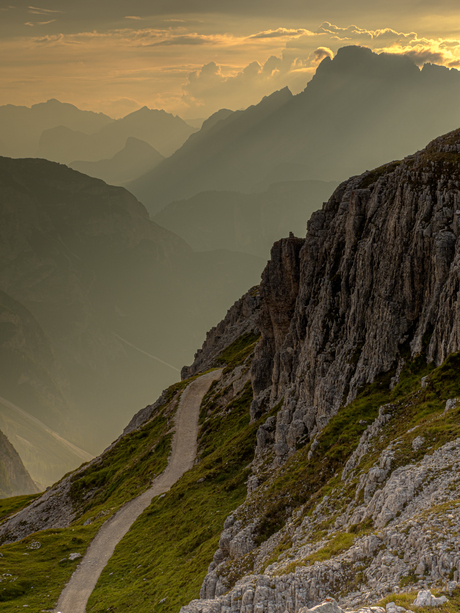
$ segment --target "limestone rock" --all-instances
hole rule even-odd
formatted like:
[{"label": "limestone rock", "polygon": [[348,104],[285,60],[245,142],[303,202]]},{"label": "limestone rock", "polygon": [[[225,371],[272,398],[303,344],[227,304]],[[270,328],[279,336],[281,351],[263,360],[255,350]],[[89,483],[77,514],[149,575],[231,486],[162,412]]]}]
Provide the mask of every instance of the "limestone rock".
[{"label": "limestone rock", "polygon": [[460,399],[458,398],[452,398],[447,400],[445,406],[445,411],[443,412],[447,412],[453,409],[458,407],[460,403]]},{"label": "limestone rock", "polygon": [[457,300],[460,254],[457,245],[460,228],[457,211],[460,192],[460,170],[455,161],[460,140],[460,131],[456,131],[435,140],[424,149],[402,161],[350,179],[339,186],[321,211],[314,213],[309,221],[306,240],[287,238],[275,243],[270,260],[262,276],[260,291],[262,302],[258,323],[262,335],[252,367],[252,378],[255,395],[268,391],[271,406],[283,399],[294,399],[297,405],[311,408],[312,424],[308,429],[310,438],[315,427],[320,431],[343,403],[353,401],[360,387],[393,368],[403,360],[404,347],[409,347],[412,355],[422,352],[437,366],[451,353],[460,350],[460,310],[451,308]]},{"label": "limestone rock", "polygon": [[74,561],[81,558],[83,556],[79,553],[71,553],[68,558],[70,561]]},{"label": "limestone rock", "polygon": [[317,605],[311,608],[309,611],[317,613],[343,613],[343,609],[339,607],[335,599],[331,597],[327,597],[327,598]]},{"label": "limestone rock", "polygon": [[193,364],[190,366],[184,366],[181,372],[182,379],[185,379],[195,374],[206,370],[213,366],[214,361],[221,351],[242,335],[249,332],[258,333],[258,329],[256,324],[256,320],[261,303],[261,299],[257,288],[252,288],[230,308],[225,317],[218,325],[214,327],[207,333],[206,338],[201,349],[196,352]]},{"label": "limestone rock", "polygon": [[415,438],[412,443],[412,448],[414,451],[418,451],[424,444],[425,443],[425,439],[423,436],[419,436]]},{"label": "limestone rock", "polygon": [[430,590],[420,590],[416,598],[413,603],[414,606],[427,607],[436,607],[441,605],[448,601],[446,597],[444,596],[439,597],[439,598],[432,595]]}]

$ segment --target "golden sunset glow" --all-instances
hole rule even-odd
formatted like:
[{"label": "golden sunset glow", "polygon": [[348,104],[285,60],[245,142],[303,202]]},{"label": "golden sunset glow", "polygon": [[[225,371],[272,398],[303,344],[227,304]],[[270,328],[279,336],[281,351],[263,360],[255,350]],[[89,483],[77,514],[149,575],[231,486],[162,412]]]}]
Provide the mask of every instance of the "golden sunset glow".
[{"label": "golden sunset glow", "polygon": [[[341,46],[356,44],[369,47],[375,51],[408,55],[419,65],[430,62],[456,68],[460,63],[460,32],[450,6],[439,6],[437,14],[419,4],[413,14],[399,13],[397,19],[390,15],[392,3],[384,3],[378,10],[358,13],[358,3],[352,3],[346,19],[338,6],[321,13],[318,7],[301,7],[295,15],[299,2],[287,2],[285,18],[279,11],[270,11],[257,16],[246,7],[236,5],[230,14],[215,10],[181,11],[180,3],[172,3],[168,15],[144,2],[127,5],[117,3],[116,16],[109,19],[84,5],[78,11],[66,2],[54,1],[39,7],[17,2],[1,7],[0,76],[1,83],[0,104],[30,105],[51,98],[68,101],[83,108],[105,112],[117,118],[144,105],[189,117],[204,117],[224,106],[236,109],[253,104],[273,91],[288,86],[294,94],[302,90],[325,55],[333,56]],[[348,21],[354,13],[360,18],[353,24]]]}]

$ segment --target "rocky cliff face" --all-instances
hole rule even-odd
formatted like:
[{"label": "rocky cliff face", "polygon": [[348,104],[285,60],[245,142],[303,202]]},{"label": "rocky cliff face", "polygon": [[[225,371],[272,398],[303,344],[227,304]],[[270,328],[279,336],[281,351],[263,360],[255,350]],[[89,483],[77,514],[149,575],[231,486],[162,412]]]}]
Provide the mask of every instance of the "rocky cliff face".
[{"label": "rocky cliff face", "polygon": [[339,186],[327,204],[310,218],[306,240],[286,239],[275,244],[261,284],[262,308],[258,324],[262,334],[252,369],[255,395],[268,397],[271,407],[282,399],[301,412],[310,436],[321,430],[342,404],[353,400],[362,386],[373,381],[381,373],[394,372],[394,384],[405,361],[421,353],[438,366],[449,354],[460,349],[460,315],[457,299],[459,287],[459,237],[460,133],[456,131],[434,141],[424,150],[405,159],[353,178]]},{"label": "rocky cliff face", "polygon": [[194,363],[190,366],[184,366],[181,373],[182,379],[185,379],[198,373],[213,367],[220,353],[240,337],[246,334],[259,335],[259,330],[256,323],[259,314],[261,303],[261,298],[258,287],[255,287],[250,290],[229,309],[225,318],[208,332],[203,347],[196,352]]},{"label": "rocky cliff face", "polygon": [[269,412],[259,429],[246,501],[227,520],[198,600],[184,609],[184,613],[236,611],[298,611],[334,594],[348,607],[374,602],[388,593],[438,585],[459,577],[460,561],[454,554],[458,546],[456,539],[457,513],[459,490],[456,468],[459,434],[450,429],[458,410],[459,292],[460,130],[432,141],[425,150],[342,183],[322,209],[312,216],[305,239],[288,238],[275,243],[260,286],[261,305],[257,321],[261,336],[250,371],[255,398],[251,406],[252,421]]}]

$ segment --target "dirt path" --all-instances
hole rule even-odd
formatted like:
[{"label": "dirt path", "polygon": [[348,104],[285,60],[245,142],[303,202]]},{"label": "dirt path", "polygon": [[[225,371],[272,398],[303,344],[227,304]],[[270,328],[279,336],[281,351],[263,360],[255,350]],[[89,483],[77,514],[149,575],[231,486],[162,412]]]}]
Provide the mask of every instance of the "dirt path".
[{"label": "dirt path", "polygon": [[87,602],[103,569],[112,555],[115,548],[141,513],[149,506],[153,497],[168,491],[183,474],[193,466],[196,453],[199,411],[202,400],[214,380],[219,379],[223,370],[216,370],[202,376],[191,383],[183,392],[176,417],[176,430],[174,435],[170,460],[164,472],[154,480],[152,487],[143,494],[125,505],[109,520],[104,524],[90,545],[84,557],[61,594],[55,612],[64,613],[85,613]]}]

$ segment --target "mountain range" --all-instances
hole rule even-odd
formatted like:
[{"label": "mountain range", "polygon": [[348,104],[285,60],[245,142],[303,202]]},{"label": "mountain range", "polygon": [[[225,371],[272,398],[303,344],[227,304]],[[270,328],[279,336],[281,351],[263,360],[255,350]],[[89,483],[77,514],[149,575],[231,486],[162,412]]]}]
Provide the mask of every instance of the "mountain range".
[{"label": "mountain range", "polygon": [[16,160],[0,157],[0,260],[2,383],[0,426],[19,452],[33,479],[48,485],[111,442],[116,437],[133,411],[171,383],[211,324],[217,322],[228,306],[246,287],[258,282],[264,259],[221,249],[205,253],[194,252],[185,241],[150,220],[144,207],[123,188],[114,187],[53,162],[37,159]]},{"label": "mountain range", "polygon": [[66,126],[70,129],[89,134],[97,131],[104,126],[114,121],[106,115],[89,111],[83,111],[71,104],[59,102],[55,99],[51,99],[46,102],[37,104],[31,107],[8,105],[0,106],[0,155],[11,157],[36,157],[38,150],[39,140],[43,131],[61,125]]},{"label": "mountain range", "polygon": [[253,254],[264,258],[268,258],[271,247],[279,236],[287,236],[291,232],[298,236],[304,236],[308,218],[330,195],[337,184],[333,182],[312,181],[289,181],[273,184],[263,192],[247,194],[239,192],[227,192],[209,191],[200,193],[187,200],[170,203],[153,217],[154,221],[185,239],[195,250],[204,251],[221,248]]},{"label": "mountain range", "polygon": [[426,63],[420,70],[408,56],[373,53],[369,48],[349,46],[341,48],[332,60],[327,56],[320,64],[304,91],[294,97],[287,88],[262,100],[259,104],[223,117],[205,130],[206,125],[171,156],[145,175],[127,186],[143,203],[151,213],[155,213],[171,202],[186,199],[205,191],[264,191],[271,183],[289,180],[315,180],[338,181],[394,159],[399,159],[420,148],[430,139],[457,127],[460,117],[457,103],[460,93],[460,74],[458,70]]},{"label": "mountain range", "polygon": [[181,146],[195,130],[179,117],[159,110],[144,107],[120,119],[108,123],[90,134],[83,131],[75,130],[65,125],[60,125],[43,131],[40,137],[38,149],[38,157],[67,164],[76,161],[97,161],[113,157],[125,147],[128,138],[134,137],[147,143],[163,156],[169,156]]},{"label": "mountain range", "polygon": [[130,136],[127,139],[124,147],[109,159],[104,159],[94,162],[76,161],[69,164],[70,167],[89,176],[101,179],[111,185],[121,185],[137,178],[157,166],[164,158],[159,152],[144,141]]},{"label": "mountain range", "polygon": [[306,236],[276,240],[259,286],[251,288],[208,333],[193,362],[182,370],[182,378],[133,417],[121,435],[103,454],[68,475],[42,495],[5,501],[0,529],[3,574],[2,606],[6,612],[25,606],[52,609],[95,535],[120,523],[119,511],[133,509],[166,474],[169,454],[178,455],[170,434],[190,403],[197,402],[196,383],[208,377],[207,391],[198,397],[196,456],[193,466],[147,505],[111,552],[86,606],[88,613],[115,610],[209,613],[275,611],[327,613],[402,613],[427,605],[448,613],[460,607],[460,477],[460,355],[459,262],[460,129],[433,140],[424,150],[347,179],[309,220]]}]

